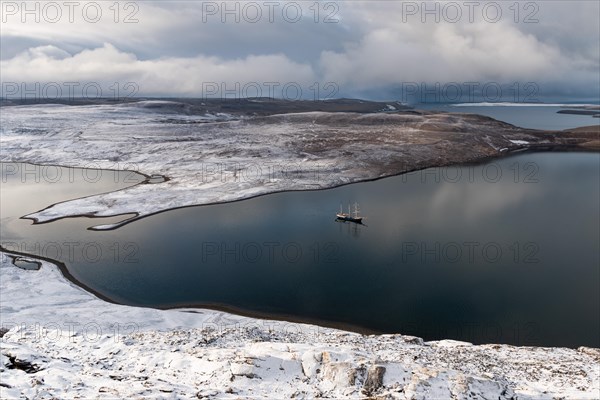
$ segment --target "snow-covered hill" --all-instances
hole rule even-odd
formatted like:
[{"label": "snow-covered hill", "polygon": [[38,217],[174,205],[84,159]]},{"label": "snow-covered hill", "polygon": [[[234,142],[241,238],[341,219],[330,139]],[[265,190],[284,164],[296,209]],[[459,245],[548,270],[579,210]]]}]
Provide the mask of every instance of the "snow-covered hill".
[{"label": "snow-covered hill", "polygon": [[[149,175],[166,175],[170,180],[156,184],[136,185],[123,190],[60,203],[29,215],[32,219],[42,222],[78,215],[109,216],[132,214],[142,216],[178,207],[236,200],[278,191],[326,188],[426,168],[496,157],[525,147],[586,145],[598,136],[593,133],[552,133],[522,129],[484,116],[412,111],[393,113],[308,112],[250,117],[245,115],[177,113],[177,103],[169,107],[142,107],[138,102],[117,105],[90,105],[86,106],[44,105],[2,107],[0,118],[2,151],[0,161],[6,161],[93,168],[134,170]],[[105,229],[116,227],[118,223],[96,228]]]}]

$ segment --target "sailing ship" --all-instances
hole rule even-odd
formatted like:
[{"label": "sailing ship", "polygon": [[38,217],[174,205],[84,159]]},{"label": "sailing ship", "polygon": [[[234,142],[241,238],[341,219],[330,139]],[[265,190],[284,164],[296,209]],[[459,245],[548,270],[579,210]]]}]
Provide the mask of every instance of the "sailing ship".
[{"label": "sailing ship", "polygon": [[336,214],[337,219],[342,221],[346,221],[353,222],[360,224],[362,223],[363,217],[359,215],[359,210],[358,203],[354,203],[354,212],[351,212],[350,205],[348,205],[348,213],[344,213],[342,207],[341,203],[340,206],[340,212]]}]

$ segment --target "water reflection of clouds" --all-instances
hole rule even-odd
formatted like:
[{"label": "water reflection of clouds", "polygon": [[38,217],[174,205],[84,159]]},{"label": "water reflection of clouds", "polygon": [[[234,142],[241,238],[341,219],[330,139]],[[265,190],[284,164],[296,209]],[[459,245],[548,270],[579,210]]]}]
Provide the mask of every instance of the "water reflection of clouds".
[{"label": "water reflection of clouds", "polygon": [[33,212],[59,202],[105,192],[121,189],[143,181],[146,177],[127,171],[87,170],[79,168],[52,166],[43,166],[20,163],[0,163],[2,174],[1,178],[2,186],[2,215],[18,216]]},{"label": "water reflection of clouds", "polygon": [[[2,190],[0,190],[0,213],[2,217],[1,234],[3,242],[11,241],[30,242],[53,240],[73,236],[77,238],[90,235],[91,231],[84,231],[89,221],[78,218],[56,221],[49,224],[32,225],[32,221],[20,219],[20,217],[47,207],[53,204],[68,200],[119,189],[132,185],[131,181],[135,179],[142,181],[144,177],[125,172],[109,171],[99,177],[98,181],[85,181],[82,169],[76,168],[57,167],[53,166],[49,170],[43,167],[20,163],[0,163],[2,171]],[[55,171],[60,171],[58,176],[62,179],[55,179]],[[113,217],[106,221],[123,219],[121,217]],[[53,175],[45,173],[51,170]],[[92,169],[90,174],[96,174]]]},{"label": "water reflection of clouds", "polygon": [[460,217],[466,222],[475,223],[482,218],[505,212],[510,208],[514,208],[525,202],[533,201],[544,196],[544,188],[540,185],[509,182],[503,180],[496,183],[474,184],[467,183],[463,184],[445,183],[439,185],[430,201],[430,210],[425,217],[430,221],[439,221],[448,219],[450,213],[452,217]]}]

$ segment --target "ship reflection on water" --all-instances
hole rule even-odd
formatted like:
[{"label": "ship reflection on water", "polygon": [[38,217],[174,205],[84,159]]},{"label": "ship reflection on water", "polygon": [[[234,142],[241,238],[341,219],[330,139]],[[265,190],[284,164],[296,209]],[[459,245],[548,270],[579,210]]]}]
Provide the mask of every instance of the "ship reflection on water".
[{"label": "ship reflection on water", "polygon": [[346,233],[356,238],[360,237],[362,229],[368,226],[361,221],[355,221],[347,220],[339,218],[335,218],[335,222],[339,224],[339,232],[342,233],[344,229],[346,229]]}]

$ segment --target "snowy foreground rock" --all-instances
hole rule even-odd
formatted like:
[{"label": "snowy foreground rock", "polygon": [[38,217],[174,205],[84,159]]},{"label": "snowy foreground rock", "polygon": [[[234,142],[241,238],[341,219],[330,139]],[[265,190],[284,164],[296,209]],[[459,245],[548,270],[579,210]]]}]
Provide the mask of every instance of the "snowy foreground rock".
[{"label": "snowy foreground rock", "polygon": [[99,300],[66,280],[55,265],[42,260],[40,270],[26,270],[15,267],[10,257],[3,253],[0,268],[0,309],[3,326],[0,356],[0,398],[61,398],[317,398],[478,399],[597,399],[600,392],[600,350],[588,348],[577,349],[517,347],[505,345],[480,345],[451,341],[423,342],[420,338],[398,335],[368,336],[309,325],[253,319],[210,310],[158,310],[115,305]]}]

